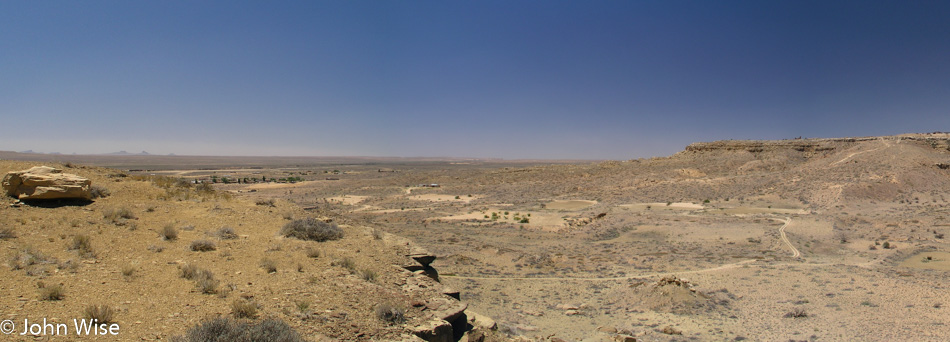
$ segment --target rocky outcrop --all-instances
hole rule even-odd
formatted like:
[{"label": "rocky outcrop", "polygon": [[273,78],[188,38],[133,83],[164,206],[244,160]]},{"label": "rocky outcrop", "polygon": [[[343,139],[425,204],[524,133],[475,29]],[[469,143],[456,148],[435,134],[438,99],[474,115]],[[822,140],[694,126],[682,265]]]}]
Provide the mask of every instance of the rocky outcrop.
[{"label": "rocky outcrop", "polygon": [[706,152],[721,151],[734,152],[743,151],[752,153],[786,151],[792,151],[808,153],[831,151],[844,146],[849,146],[855,143],[857,139],[844,138],[846,139],[800,139],[773,141],[745,140],[732,140],[694,143],[689,145],[685,148],[685,152]]},{"label": "rocky outcrop", "polygon": [[9,172],[2,180],[2,187],[7,195],[23,200],[73,199],[91,200],[90,180],[73,174],[62,173],[62,170],[46,166],[38,166],[26,170]]}]

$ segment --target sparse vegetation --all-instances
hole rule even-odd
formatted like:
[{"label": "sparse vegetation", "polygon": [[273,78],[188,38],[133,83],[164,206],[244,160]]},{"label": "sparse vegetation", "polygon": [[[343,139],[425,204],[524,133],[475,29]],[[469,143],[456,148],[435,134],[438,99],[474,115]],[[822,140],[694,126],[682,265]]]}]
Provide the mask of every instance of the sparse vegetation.
[{"label": "sparse vegetation", "polygon": [[172,342],[257,342],[261,341],[276,342],[302,342],[306,341],[291,327],[281,320],[270,318],[259,321],[240,321],[223,317],[217,317],[194,326],[183,336],[173,338]]},{"label": "sparse vegetation", "polygon": [[51,301],[60,300],[65,297],[64,292],[62,285],[58,284],[45,285],[41,283],[39,285],[39,300]]},{"label": "sparse vegetation", "polygon": [[27,269],[31,266],[39,264],[45,264],[53,262],[54,260],[46,256],[39,251],[31,247],[28,246],[20,249],[11,256],[8,263],[13,270]]},{"label": "sparse vegetation", "polygon": [[376,282],[378,275],[375,271],[368,269],[364,269],[359,272],[361,278],[364,280],[368,282]]},{"label": "sparse vegetation", "polygon": [[191,264],[187,264],[180,267],[180,273],[181,277],[195,282],[196,287],[200,293],[209,294],[217,293],[217,288],[219,284],[219,281],[215,279],[214,275],[211,271],[197,267]]},{"label": "sparse vegetation", "polygon": [[276,262],[270,259],[266,258],[265,258],[261,260],[260,265],[267,273],[276,273],[277,271],[277,266]]},{"label": "sparse vegetation", "polygon": [[99,325],[104,324],[114,323],[114,318],[115,313],[114,309],[110,306],[106,305],[90,305],[85,308],[83,312],[84,318],[96,321],[94,322]]},{"label": "sparse vegetation", "polygon": [[123,265],[120,271],[123,276],[127,278],[132,278],[137,270],[136,267],[130,264]]},{"label": "sparse vegetation", "polygon": [[275,207],[275,200],[273,199],[259,199],[255,201],[255,204],[259,206],[264,206]]},{"label": "sparse vegetation", "polygon": [[375,312],[377,318],[392,325],[397,324],[401,324],[405,322],[405,310],[388,303],[383,303],[376,306]]},{"label": "sparse vegetation", "polygon": [[312,258],[317,258],[321,256],[321,251],[318,249],[311,247],[306,248],[306,253],[307,257]]},{"label": "sparse vegetation", "polygon": [[789,318],[805,318],[809,317],[808,313],[807,312],[804,308],[796,308],[791,311],[785,314],[784,317]]},{"label": "sparse vegetation", "polygon": [[164,226],[162,230],[160,232],[160,237],[164,240],[168,241],[175,240],[178,238],[178,232],[172,224],[169,224]]},{"label": "sparse vegetation", "polygon": [[95,199],[107,197],[112,193],[109,190],[103,187],[95,185],[91,185],[93,186],[90,186],[90,194],[92,199]]},{"label": "sparse vegetation", "polygon": [[92,247],[90,239],[87,235],[78,234],[80,235],[74,235],[71,244],[67,245],[69,250],[77,250],[80,257],[87,258],[91,258],[96,257]]},{"label": "sparse vegetation", "polygon": [[112,209],[106,209],[103,213],[104,218],[109,222],[118,226],[122,226],[127,224],[129,220],[133,220],[137,218],[130,209],[123,207],[124,208]]},{"label": "sparse vegetation", "polygon": [[232,315],[237,318],[256,318],[259,307],[256,303],[250,300],[241,298],[243,299],[237,299],[233,301],[231,307],[232,311]]},{"label": "sparse vegetation", "polygon": [[202,239],[203,240],[194,240],[190,245],[190,249],[193,251],[203,252],[216,250],[216,246],[214,242],[210,240],[206,240]]},{"label": "sparse vegetation", "polygon": [[238,236],[233,228],[226,226],[222,227],[216,231],[214,235],[220,239],[225,240],[236,239],[239,237]]},{"label": "sparse vegetation", "polygon": [[355,273],[356,271],[356,264],[354,260],[352,258],[348,257],[344,257],[333,262],[334,265],[342,267],[347,270],[351,273]]},{"label": "sparse vegetation", "polygon": [[12,228],[6,227],[2,228],[0,228],[0,240],[7,240],[12,239],[17,237],[15,232]]},{"label": "sparse vegetation", "polygon": [[312,217],[304,219],[300,219],[289,222],[282,227],[280,234],[287,237],[291,237],[303,240],[310,240],[320,242],[339,239],[343,237],[343,231],[335,224],[325,222]]}]

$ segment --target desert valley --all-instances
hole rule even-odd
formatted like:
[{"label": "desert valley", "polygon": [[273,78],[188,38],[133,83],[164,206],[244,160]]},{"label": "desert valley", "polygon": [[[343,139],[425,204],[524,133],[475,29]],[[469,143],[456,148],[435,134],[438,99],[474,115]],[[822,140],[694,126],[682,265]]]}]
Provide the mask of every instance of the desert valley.
[{"label": "desert valley", "polygon": [[[950,268],[948,194],[950,187],[950,134],[934,133],[879,137],[766,141],[734,140],[692,144],[670,157],[617,161],[540,161],[307,158],[221,158],[147,156],[82,156],[0,153],[3,174],[44,164],[88,179],[101,197],[85,202],[8,200],[0,209],[6,267],[0,281],[3,319],[66,321],[107,305],[123,340],[158,340],[190,338],[197,326],[218,317],[232,317],[232,324],[271,324],[309,340],[615,341],[734,341],[947,340],[950,336],[945,305],[950,304],[946,278]],[[331,238],[309,239],[287,231],[308,220],[340,231]]]}]

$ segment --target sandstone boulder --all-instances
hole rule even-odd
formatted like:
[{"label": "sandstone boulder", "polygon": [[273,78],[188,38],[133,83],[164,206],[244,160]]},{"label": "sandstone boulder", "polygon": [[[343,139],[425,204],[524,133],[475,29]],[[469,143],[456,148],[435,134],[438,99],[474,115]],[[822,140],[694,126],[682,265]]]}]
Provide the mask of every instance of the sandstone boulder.
[{"label": "sandstone boulder", "polygon": [[433,342],[448,342],[453,341],[453,329],[450,323],[443,320],[436,319],[427,322],[417,327],[412,330],[415,335],[426,341]]},{"label": "sandstone boulder", "polygon": [[46,166],[38,166],[26,170],[9,172],[2,180],[2,189],[10,196],[23,200],[68,199],[80,199],[87,200],[91,199],[90,186],[91,180],[72,174],[62,173],[62,170]]}]

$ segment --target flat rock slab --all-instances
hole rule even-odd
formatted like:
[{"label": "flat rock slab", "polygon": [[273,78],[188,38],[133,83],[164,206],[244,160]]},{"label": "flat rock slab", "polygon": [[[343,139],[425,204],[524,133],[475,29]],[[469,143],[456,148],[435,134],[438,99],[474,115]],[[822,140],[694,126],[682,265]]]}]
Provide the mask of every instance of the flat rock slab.
[{"label": "flat rock slab", "polygon": [[7,195],[23,200],[73,199],[91,200],[90,186],[92,182],[88,179],[72,174],[62,173],[62,170],[46,166],[38,166],[25,170],[8,172],[2,181],[2,187]]}]

